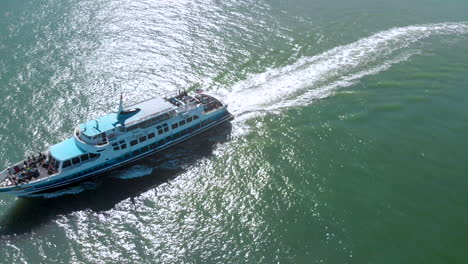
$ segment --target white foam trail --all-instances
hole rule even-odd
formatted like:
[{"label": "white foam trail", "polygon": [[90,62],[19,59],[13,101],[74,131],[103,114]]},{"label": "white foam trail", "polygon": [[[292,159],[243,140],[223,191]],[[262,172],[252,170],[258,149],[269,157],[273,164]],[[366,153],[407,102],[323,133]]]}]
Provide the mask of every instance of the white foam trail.
[{"label": "white foam trail", "polygon": [[90,182],[86,182],[79,185],[59,190],[55,192],[50,193],[46,193],[36,194],[30,195],[30,197],[40,197],[49,199],[52,198],[56,198],[65,195],[73,194],[77,194],[82,192],[86,190],[95,189],[96,189],[97,185],[97,184]]},{"label": "white foam trail", "polygon": [[113,177],[121,179],[129,179],[142,177],[148,175],[149,175],[153,172],[153,168],[146,167],[141,165],[136,165],[121,172],[117,172],[117,173],[113,175]]},{"label": "white foam trail", "polygon": [[419,25],[396,28],[380,32],[347,45],[337,47],[315,56],[302,58],[298,62],[288,66],[269,70],[264,73],[251,76],[246,80],[234,85],[231,92],[224,97],[224,101],[229,104],[231,112],[235,115],[237,120],[242,121],[265,111],[269,112],[286,107],[307,104],[312,100],[329,96],[338,88],[351,85],[363,77],[369,75],[376,74],[389,68],[394,64],[408,60],[411,56],[420,52],[411,46],[423,39],[436,35],[459,35],[468,33],[468,23],[463,22],[459,23],[446,23]]}]

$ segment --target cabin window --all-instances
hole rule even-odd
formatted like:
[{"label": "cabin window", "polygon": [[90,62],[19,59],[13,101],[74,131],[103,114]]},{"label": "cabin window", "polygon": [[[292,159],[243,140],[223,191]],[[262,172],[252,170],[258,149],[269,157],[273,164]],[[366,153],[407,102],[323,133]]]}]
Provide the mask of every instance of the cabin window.
[{"label": "cabin window", "polygon": [[154,143],[150,145],[150,148],[153,149],[157,148],[157,144],[155,143]]},{"label": "cabin window", "polygon": [[163,134],[163,130],[161,129],[159,129],[158,132],[159,135]]},{"label": "cabin window", "polygon": [[165,143],[165,139],[158,141],[158,145],[160,145],[160,146],[164,144]]},{"label": "cabin window", "polygon": [[126,144],[122,144],[121,147],[121,149],[126,149],[127,147],[127,145]]},{"label": "cabin window", "polygon": [[178,124],[176,123],[172,125],[172,129],[174,129],[178,128]]},{"label": "cabin window", "polygon": [[74,166],[75,165],[79,163],[80,162],[80,158],[78,157],[74,157],[76,158],[72,158],[72,162]]},{"label": "cabin window", "polygon": [[141,151],[144,152],[145,152],[149,150],[148,146],[146,146],[142,148]]},{"label": "cabin window", "polygon": [[179,124],[180,126],[185,125],[186,121],[185,123],[185,120],[183,120],[179,122]]},{"label": "cabin window", "polygon": [[141,137],[140,136],[139,141],[140,143],[146,141],[147,137],[145,136]]},{"label": "cabin window", "polygon": [[155,133],[152,133],[148,134],[148,139],[154,138],[155,137]]},{"label": "cabin window", "polygon": [[132,140],[130,143],[131,146],[133,146],[139,143],[138,142],[137,140]]},{"label": "cabin window", "polygon": [[91,153],[89,153],[90,158],[100,157],[99,156],[99,154]]},{"label": "cabin window", "polygon": [[193,118],[194,117],[189,117],[186,119],[187,123],[192,122]]},{"label": "cabin window", "polygon": [[69,160],[67,160],[63,162],[62,168],[65,168],[71,166],[71,161]]},{"label": "cabin window", "polygon": [[115,147],[119,144],[116,143],[113,143],[112,146]]},{"label": "cabin window", "polygon": [[145,128],[151,125],[151,120],[147,120],[143,122],[138,124],[138,127],[143,128]]},{"label": "cabin window", "polygon": [[113,148],[115,150],[113,151],[118,151],[120,148],[118,146]]},{"label": "cabin window", "polygon": [[125,130],[128,131],[126,132],[131,131],[138,128],[138,126],[136,125],[134,125],[129,127]]},{"label": "cabin window", "polygon": [[81,156],[81,161],[85,161],[89,159],[89,158],[88,154],[85,154]]},{"label": "cabin window", "polygon": [[193,117],[194,119],[195,120],[199,118],[198,115],[194,115]]}]

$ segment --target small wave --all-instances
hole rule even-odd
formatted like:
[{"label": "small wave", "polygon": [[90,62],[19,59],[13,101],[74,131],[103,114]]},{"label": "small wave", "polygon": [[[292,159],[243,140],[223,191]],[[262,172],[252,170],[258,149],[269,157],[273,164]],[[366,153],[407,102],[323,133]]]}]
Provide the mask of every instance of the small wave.
[{"label": "small wave", "polygon": [[151,168],[139,165],[136,165],[122,171],[120,171],[113,175],[114,178],[125,179],[129,179],[142,177],[148,175],[149,175],[153,172],[153,168]]},{"label": "small wave", "polygon": [[37,197],[44,198],[48,199],[55,198],[65,195],[76,194],[83,192],[83,191],[95,189],[97,188],[97,184],[93,182],[84,182],[82,184],[64,189],[59,190],[55,192],[48,193],[44,193],[29,195],[29,197]]},{"label": "small wave", "polygon": [[330,96],[337,88],[349,86],[366,76],[376,74],[389,68],[395,64],[407,61],[412,56],[421,52],[413,45],[421,40],[435,35],[468,34],[468,23],[462,22],[460,23],[446,23],[419,25],[395,28],[380,32],[352,43],[334,48],[318,55],[310,57],[305,57],[293,64],[280,68],[271,69],[263,73],[250,76],[247,80],[238,83],[233,87],[232,91],[224,96],[224,101],[228,103],[232,112],[237,118],[238,122],[258,115],[265,111],[269,112],[286,107],[308,104],[315,99],[319,99]]}]

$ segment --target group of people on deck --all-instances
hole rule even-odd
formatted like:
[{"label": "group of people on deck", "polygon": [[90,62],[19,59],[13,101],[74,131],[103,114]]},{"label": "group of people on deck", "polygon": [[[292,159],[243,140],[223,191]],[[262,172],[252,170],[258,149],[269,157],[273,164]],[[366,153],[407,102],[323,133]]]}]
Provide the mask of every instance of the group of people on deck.
[{"label": "group of people on deck", "polygon": [[17,185],[23,183],[28,182],[32,179],[39,178],[40,174],[38,167],[40,166],[48,170],[49,175],[54,173],[55,169],[52,165],[47,158],[47,156],[39,152],[37,156],[30,156],[27,160],[23,161],[23,166],[19,165],[12,168],[8,168],[8,176],[11,182]]}]

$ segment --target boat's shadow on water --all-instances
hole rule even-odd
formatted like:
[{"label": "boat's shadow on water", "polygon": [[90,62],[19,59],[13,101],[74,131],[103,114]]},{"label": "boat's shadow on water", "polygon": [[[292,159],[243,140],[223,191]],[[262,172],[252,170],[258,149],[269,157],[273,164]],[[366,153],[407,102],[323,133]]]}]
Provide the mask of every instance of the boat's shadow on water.
[{"label": "boat's shadow on water", "polygon": [[202,158],[211,156],[216,145],[228,141],[232,130],[232,125],[227,122],[216,127],[161,153],[156,154],[116,171],[111,172],[96,179],[53,193],[41,197],[29,198],[20,198],[0,217],[0,236],[27,233],[61,216],[77,211],[90,209],[96,212],[105,211],[113,208],[118,203],[123,200],[136,197],[142,193],[154,188],[175,178],[196,162]]}]

